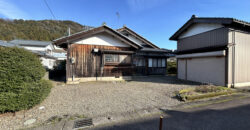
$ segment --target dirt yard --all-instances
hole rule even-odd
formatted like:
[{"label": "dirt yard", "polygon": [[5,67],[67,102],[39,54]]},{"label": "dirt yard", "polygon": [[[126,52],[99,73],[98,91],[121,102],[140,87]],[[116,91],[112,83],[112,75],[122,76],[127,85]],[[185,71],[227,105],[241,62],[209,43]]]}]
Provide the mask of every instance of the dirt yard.
[{"label": "dirt yard", "polygon": [[0,129],[15,129],[25,127],[24,122],[30,119],[34,119],[36,120],[35,124],[43,122],[49,119],[50,117],[58,115],[60,116],[65,115],[72,115],[76,114],[83,115],[89,117],[106,116],[110,115],[114,113],[121,113],[134,111],[142,109],[153,108],[168,108],[182,103],[173,98],[174,95],[173,92],[184,88],[191,87],[195,87],[196,85],[192,83],[188,82],[184,82],[176,79],[172,77],[136,77],[133,81],[121,82],[93,82],[83,83],[76,85],[67,85],[63,84],[55,86],[52,90],[50,94],[44,102],[37,106],[29,110],[25,111],[17,112],[15,116],[12,114],[4,114],[0,115]]}]

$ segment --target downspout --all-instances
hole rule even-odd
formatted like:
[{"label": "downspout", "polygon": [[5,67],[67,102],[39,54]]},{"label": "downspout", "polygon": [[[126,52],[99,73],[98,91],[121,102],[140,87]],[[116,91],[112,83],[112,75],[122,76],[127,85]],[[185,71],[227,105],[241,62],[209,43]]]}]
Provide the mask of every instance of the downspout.
[{"label": "downspout", "polygon": [[235,32],[233,29],[232,34],[232,44],[233,42],[232,47],[232,83],[231,87],[234,88],[235,86]]}]

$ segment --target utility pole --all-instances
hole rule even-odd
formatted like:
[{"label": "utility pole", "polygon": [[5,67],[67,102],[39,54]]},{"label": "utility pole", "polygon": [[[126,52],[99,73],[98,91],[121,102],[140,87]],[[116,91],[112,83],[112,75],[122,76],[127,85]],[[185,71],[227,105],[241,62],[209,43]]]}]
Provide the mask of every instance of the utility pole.
[{"label": "utility pole", "polygon": [[71,34],[71,30],[69,26],[68,28],[68,36],[72,35]]}]

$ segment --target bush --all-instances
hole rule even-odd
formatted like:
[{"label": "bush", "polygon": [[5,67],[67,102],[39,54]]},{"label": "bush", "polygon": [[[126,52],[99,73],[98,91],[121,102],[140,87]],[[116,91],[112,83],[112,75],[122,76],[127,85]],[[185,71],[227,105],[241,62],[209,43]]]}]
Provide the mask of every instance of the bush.
[{"label": "bush", "polygon": [[177,66],[176,62],[172,62],[168,61],[167,64],[167,70],[168,74],[177,74]]},{"label": "bush", "polygon": [[0,113],[9,112],[13,112],[21,110],[28,109],[32,107],[37,104],[41,103],[48,95],[52,86],[52,85],[49,81],[45,80],[41,80],[37,82],[25,83],[18,87],[22,88],[18,93],[16,92],[11,91],[7,92],[1,92],[0,95]]},{"label": "bush", "polygon": [[41,62],[38,57],[31,52],[28,51],[20,48],[6,48],[0,47],[0,72],[1,70],[0,77],[0,92],[18,91],[20,85],[25,82],[36,82],[40,80],[44,75],[45,74],[45,70],[42,65]]},{"label": "bush", "polygon": [[52,84],[47,81],[41,79],[45,75],[45,70],[42,65],[38,57],[32,53],[23,49],[17,48],[4,48],[0,47],[0,72],[1,70],[0,77],[0,113],[7,112],[12,112],[25,109],[28,109],[35,105],[39,103],[49,94]]},{"label": "bush", "polygon": [[201,85],[203,86],[199,86],[195,88],[191,88],[183,89],[179,91],[175,92],[175,94],[176,98],[180,100],[180,101],[193,100],[205,98],[208,98],[222,95],[226,95],[231,94],[236,92],[229,88],[218,86],[207,86]]}]

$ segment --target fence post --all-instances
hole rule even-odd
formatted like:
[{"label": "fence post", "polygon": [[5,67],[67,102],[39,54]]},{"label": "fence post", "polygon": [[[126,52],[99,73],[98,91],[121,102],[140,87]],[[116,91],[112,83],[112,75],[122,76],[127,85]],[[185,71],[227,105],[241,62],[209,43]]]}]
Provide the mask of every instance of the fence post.
[{"label": "fence post", "polygon": [[162,124],[163,116],[160,116],[160,119],[159,130],[162,130]]}]

